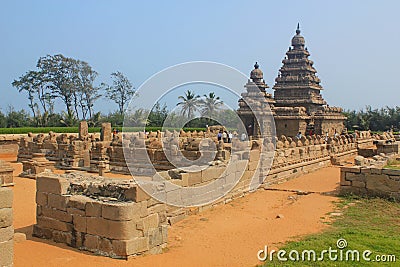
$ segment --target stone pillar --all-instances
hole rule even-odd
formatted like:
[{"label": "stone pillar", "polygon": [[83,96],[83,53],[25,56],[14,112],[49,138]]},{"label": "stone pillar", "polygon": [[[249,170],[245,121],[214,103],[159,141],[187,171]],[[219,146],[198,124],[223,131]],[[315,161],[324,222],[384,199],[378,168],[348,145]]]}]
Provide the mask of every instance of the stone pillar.
[{"label": "stone pillar", "polygon": [[111,123],[102,123],[101,128],[101,141],[111,141],[112,139],[112,134]]},{"label": "stone pillar", "polygon": [[88,135],[88,126],[87,121],[81,121],[79,124],[79,139],[81,140],[85,139]]},{"label": "stone pillar", "polygon": [[13,266],[13,243],[14,231],[12,223],[13,223],[12,200],[13,202],[13,192],[11,188],[4,187],[0,187],[0,266]]},{"label": "stone pillar", "polygon": [[107,163],[104,161],[100,161],[99,160],[98,165],[99,176],[104,176],[105,172],[107,168]]}]

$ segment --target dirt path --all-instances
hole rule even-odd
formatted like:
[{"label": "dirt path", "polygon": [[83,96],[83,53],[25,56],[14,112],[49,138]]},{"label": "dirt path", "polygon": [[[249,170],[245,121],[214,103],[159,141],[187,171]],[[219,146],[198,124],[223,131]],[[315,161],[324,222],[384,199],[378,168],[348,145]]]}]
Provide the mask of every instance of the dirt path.
[{"label": "dirt path", "polygon": [[[17,232],[27,232],[27,241],[15,244],[14,266],[121,266],[253,266],[260,263],[257,258],[257,251],[267,245],[271,248],[275,248],[285,241],[304,235],[321,231],[326,227],[327,213],[334,211],[333,203],[337,198],[316,193],[307,195],[299,196],[292,192],[260,190],[245,197],[194,216],[189,217],[170,228],[168,240],[168,251],[162,254],[145,256],[133,258],[128,261],[116,260],[87,253],[66,246],[40,239],[31,237],[32,226],[35,222],[35,180],[16,177],[14,189],[14,226]],[[338,185],[339,177],[339,169],[335,167],[330,167],[274,187],[278,189],[297,189],[306,191],[325,192],[333,191]],[[21,164],[13,163],[17,175],[21,170]],[[15,162],[15,158],[8,157],[6,160]],[[280,213],[284,218],[275,218]]]}]

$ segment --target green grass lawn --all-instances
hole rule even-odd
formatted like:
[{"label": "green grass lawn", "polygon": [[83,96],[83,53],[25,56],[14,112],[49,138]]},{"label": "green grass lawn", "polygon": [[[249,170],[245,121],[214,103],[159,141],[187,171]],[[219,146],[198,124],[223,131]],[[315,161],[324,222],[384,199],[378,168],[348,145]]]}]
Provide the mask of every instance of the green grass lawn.
[{"label": "green grass lawn", "polygon": [[[343,215],[339,217],[332,223],[331,228],[322,233],[306,237],[299,241],[286,243],[281,249],[287,252],[285,256],[289,260],[283,263],[277,259],[276,252],[272,262],[267,259],[264,266],[400,266],[400,203],[396,203],[381,199],[369,199],[343,198],[338,207],[343,210]],[[343,237],[347,242],[347,246],[342,249],[343,253],[343,259],[345,259],[346,251],[351,250],[358,250],[360,253],[360,261],[330,261],[328,253],[324,254],[324,261],[301,261],[301,254],[303,250],[314,250],[316,253],[316,258],[320,257],[322,250],[329,250],[329,246],[334,250],[338,250],[336,242]],[[380,262],[374,261],[376,255],[395,255],[397,262]],[[300,254],[300,261],[291,261],[288,254],[292,250],[297,250]],[[370,262],[364,261],[362,254],[366,249],[372,252],[369,256]],[[340,256],[340,251],[336,254]]]},{"label": "green grass lawn", "polygon": [[395,169],[400,169],[400,161],[398,160],[390,160],[384,168]]}]

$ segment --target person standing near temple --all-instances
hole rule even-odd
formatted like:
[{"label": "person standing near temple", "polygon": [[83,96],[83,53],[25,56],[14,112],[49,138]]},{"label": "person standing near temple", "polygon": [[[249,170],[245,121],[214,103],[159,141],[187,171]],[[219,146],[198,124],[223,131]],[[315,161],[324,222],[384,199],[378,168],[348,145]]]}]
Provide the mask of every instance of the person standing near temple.
[{"label": "person standing near temple", "polygon": [[218,142],[219,141],[222,139],[222,133],[220,130],[217,135]]},{"label": "person standing near temple", "polygon": [[222,138],[225,144],[226,143],[228,142],[227,138],[228,140],[228,136],[226,131],[225,130],[222,134]]}]

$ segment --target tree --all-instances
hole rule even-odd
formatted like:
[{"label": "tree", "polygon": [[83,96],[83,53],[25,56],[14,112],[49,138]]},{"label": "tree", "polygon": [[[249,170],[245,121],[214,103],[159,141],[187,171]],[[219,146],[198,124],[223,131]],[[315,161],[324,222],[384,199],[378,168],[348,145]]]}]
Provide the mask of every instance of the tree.
[{"label": "tree", "polygon": [[0,128],[5,128],[7,125],[7,120],[5,115],[0,111]]},{"label": "tree", "polygon": [[35,108],[37,104],[35,102],[35,96],[34,96],[38,89],[34,86],[38,83],[35,81],[36,75],[34,71],[29,71],[29,72],[19,78],[19,80],[14,80],[11,85],[18,89],[20,93],[24,91],[26,91],[28,95],[29,103],[28,105],[31,110],[34,117],[35,119],[36,115],[36,110]]},{"label": "tree", "polygon": [[87,114],[92,120],[93,114],[93,109],[94,103],[97,99],[101,97],[101,94],[99,94],[100,87],[94,86],[94,82],[98,74],[96,71],[94,71],[88,63],[83,61],[77,61],[77,68],[78,70],[76,82],[77,90],[75,90],[75,99],[79,102],[79,106],[81,107],[82,118],[86,119]]},{"label": "tree", "polygon": [[[12,85],[17,88],[19,92],[27,91],[28,95],[29,103],[28,105],[33,113],[33,120],[37,126],[46,126],[48,121],[49,116],[53,113],[54,102],[54,98],[51,94],[47,89],[46,83],[44,79],[41,71],[29,71],[24,75],[19,78],[19,80],[14,80]],[[41,110],[39,107],[37,100],[38,100],[41,106]]]},{"label": "tree", "polygon": [[61,114],[61,118],[60,122],[63,126],[68,127],[69,127],[77,125],[78,121],[78,120],[74,115],[73,113],[69,114],[64,111],[63,110]]},{"label": "tree", "polygon": [[51,56],[49,55],[39,58],[37,65],[37,68],[41,71],[43,82],[45,82],[47,86],[50,90],[53,97],[59,97],[64,103],[66,107],[68,116],[69,118],[73,117],[78,116],[75,104],[75,113],[73,107],[74,102],[76,102],[76,98],[74,99],[76,91],[77,75],[78,71],[77,66],[77,61],[71,58],[67,58],[60,54]]},{"label": "tree", "polygon": [[221,101],[219,97],[216,96],[214,92],[210,92],[208,95],[204,95],[204,98],[200,100],[200,103],[202,107],[201,114],[202,112],[202,115],[210,119],[213,114],[221,108],[222,105],[223,107],[223,101]]},{"label": "tree", "polygon": [[150,126],[161,127],[163,124],[168,115],[168,111],[165,102],[162,108],[159,102],[157,102],[149,114],[148,119],[148,126]]},{"label": "tree", "polygon": [[191,118],[198,109],[200,102],[200,97],[199,95],[195,95],[192,91],[189,90],[185,92],[185,96],[179,96],[178,99],[182,100],[181,102],[177,103],[177,106],[181,106],[181,112],[183,116],[187,115],[187,118]]},{"label": "tree", "polygon": [[123,115],[127,104],[133,96],[135,92],[135,90],[129,79],[120,72],[118,71],[111,74],[113,80],[113,84],[111,86],[104,83],[103,82],[102,86],[106,91],[106,97],[113,101],[117,104],[120,115]]},{"label": "tree", "polygon": [[9,128],[15,128],[29,126],[31,122],[29,115],[25,110],[15,111],[13,107],[9,105],[6,118],[6,127]]},{"label": "tree", "polygon": [[125,117],[124,120],[125,124],[123,125],[126,127],[142,127],[146,126],[149,122],[149,111],[142,108],[140,108],[133,111],[129,111]]}]

